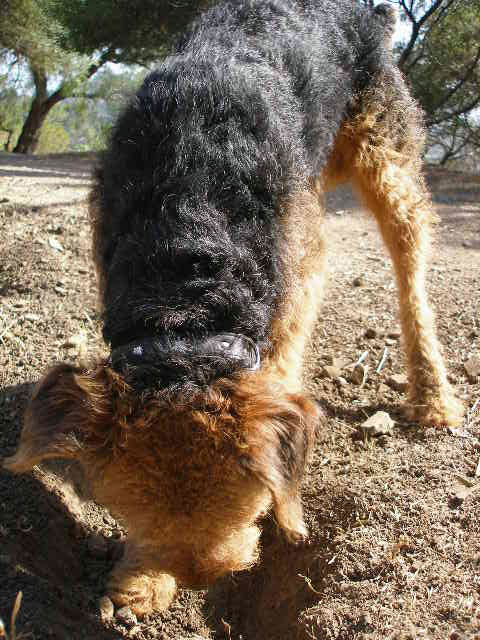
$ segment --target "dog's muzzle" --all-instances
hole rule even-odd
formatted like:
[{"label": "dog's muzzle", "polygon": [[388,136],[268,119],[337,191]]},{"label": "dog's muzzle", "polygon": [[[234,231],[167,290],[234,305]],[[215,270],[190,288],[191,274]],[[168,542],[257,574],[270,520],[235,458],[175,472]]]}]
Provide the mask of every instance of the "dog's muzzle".
[{"label": "dog's muzzle", "polygon": [[235,369],[244,369],[253,371],[260,368],[260,351],[258,345],[250,338],[242,334],[225,333],[212,335],[201,339],[173,339],[159,336],[144,338],[137,340],[116,348],[111,353],[110,360],[112,368],[119,372],[123,372],[126,368],[150,365],[154,366],[167,359],[170,360],[190,358],[196,361],[230,361],[235,365]]}]

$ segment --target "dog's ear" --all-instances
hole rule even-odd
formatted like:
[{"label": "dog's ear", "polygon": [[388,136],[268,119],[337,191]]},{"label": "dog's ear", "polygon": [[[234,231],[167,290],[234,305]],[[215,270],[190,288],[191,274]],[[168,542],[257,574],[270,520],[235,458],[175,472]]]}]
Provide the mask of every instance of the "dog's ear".
[{"label": "dog's ear", "polygon": [[26,411],[18,452],[4,461],[4,468],[14,472],[26,472],[45,458],[75,458],[80,448],[77,435],[81,426],[88,418],[88,410],[85,391],[77,384],[77,374],[81,373],[81,369],[62,363],[48,372],[35,389]]},{"label": "dog's ear", "polygon": [[263,397],[260,403],[261,407],[247,431],[248,454],[242,459],[242,466],[252,473],[270,490],[273,500],[273,508],[278,524],[291,542],[299,542],[307,537],[308,531],[304,522],[300,492],[303,475],[312,450],[316,431],[322,414],[318,405],[304,396],[290,394],[268,399]]}]

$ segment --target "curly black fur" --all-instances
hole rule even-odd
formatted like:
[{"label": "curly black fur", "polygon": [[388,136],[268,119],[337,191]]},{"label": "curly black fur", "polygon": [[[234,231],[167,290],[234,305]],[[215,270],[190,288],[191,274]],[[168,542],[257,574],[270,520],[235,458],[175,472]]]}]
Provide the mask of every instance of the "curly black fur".
[{"label": "curly black fur", "polygon": [[279,203],[303,187],[310,176],[321,174],[341,122],[350,114],[355,95],[370,84],[379,71],[391,65],[389,48],[383,45],[392,28],[391,13],[371,10],[349,0],[233,0],[218,5],[199,18],[155,72],[150,74],[117,123],[98,175],[102,247],[99,265],[106,277],[104,338],[115,348],[142,336],[163,335],[174,341],[185,336],[201,339],[215,333],[230,332],[247,336],[265,349],[277,299],[282,295],[282,243],[277,229]]}]

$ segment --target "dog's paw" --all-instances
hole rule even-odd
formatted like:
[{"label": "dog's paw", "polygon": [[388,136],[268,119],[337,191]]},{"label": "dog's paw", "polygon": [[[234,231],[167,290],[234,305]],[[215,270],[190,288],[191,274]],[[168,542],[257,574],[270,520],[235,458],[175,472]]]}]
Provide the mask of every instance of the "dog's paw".
[{"label": "dog's paw", "polygon": [[120,584],[113,578],[109,587],[109,596],[113,603],[118,607],[123,607],[128,606],[131,610],[138,618],[142,618],[150,613],[154,611],[162,611],[168,608],[174,598],[176,590],[176,582],[174,578],[167,574],[159,574],[154,577],[146,575],[124,578]]},{"label": "dog's paw", "polygon": [[407,419],[413,422],[417,422],[425,426],[431,426],[441,428],[453,427],[458,426],[463,422],[465,410],[463,403],[456,397],[451,389],[446,389],[440,393],[429,397],[422,402],[412,401],[406,406],[406,413]]},{"label": "dog's paw", "polygon": [[288,543],[294,546],[302,546],[307,544],[309,539],[309,533],[306,526],[303,522],[302,525],[295,529],[284,528],[283,533]]}]

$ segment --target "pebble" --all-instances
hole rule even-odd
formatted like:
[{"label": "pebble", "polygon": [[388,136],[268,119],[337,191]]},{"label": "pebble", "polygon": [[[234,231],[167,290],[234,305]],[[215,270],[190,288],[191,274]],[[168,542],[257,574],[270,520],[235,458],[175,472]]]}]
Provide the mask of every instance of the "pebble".
[{"label": "pebble", "polygon": [[376,338],[378,334],[376,329],[372,328],[368,328],[365,332],[365,338],[370,339]]},{"label": "pebble", "polygon": [[464,366],[469,382],[475,383],[480,375],[480,356],[476,355],[472,355],[464,364]]},{"label": "pebble", "polygon": [[114,615],[114,606],[111,600],[108,596],[103,596],[99,601],[99,609],[102,621],[107,621],[112,619]]},{"label": "pebble", "polygon": [[372,436],[378,436],[391,434],[394,422],[389,415],[389,414],[383,411],[379,411],[374,414],[359,426],[359,428],[362,432],[367,433]]},{"label": "pebble", "polygon": [[128,627],[134,627],[137,623],[137,618],[135,614],[131,610],[127,605],[117,610],[115,614],[116,619],[123,623]]},{"label": "pebble", "polygon": [[364,281],[362,277],[359,276],[359,277],[354,278],[353,282],[352,283],[354,287],[360,287],[364,285]]},{"label": "pebble", "polygon": [[338,368],[334,366],[330,365],[325,365],[322,369],[323,376],[332,379],[336,379],[340,377],[341,375],[341,370]]},{"label": "pebble", "polygon": [[367,366],[360,363],[355,365],[355,367],[351,370],[350,375],[350,381],[357,385],[362,385],[366,381],[368,372],[368,366]]},{"label": "pebble", "polygon": [[400,339],[401,335],[401,331],[399,330],[393,330],[389,332],[388,331],[387,337],[391,339],[396,340]]},{"label": "pebble", "polygon": [[402,393],[406,391],[408,387],[408,379],[406,375],[402,374],[395,374],[390,376],[386,383],[393,389],[397,391]]},{"label": "pebble", "polygon": [[338,369],[343,369],[351,363],[351,362],[352,361],[347,358],[343,357],[335,357],[331,359],[331,365],[337,368]]},{"label": "pebble", "polygon": [[371,626],[372,624],[372,620],[371,615],[367,612],[361,612],[359,616],[359,624],[363,626]]},{"label": "pebble", "polygon": [[63,347],[68,348],[77,348],[77,349],[82,347],[86,344],[87,340],[87,336],[84,332],[80,332],[80,333],[73,335],[66,340],[62,345]]},{"label": "pebble", "polygon": [[31,313],[27,313],[23,316],[25,320],[31,321],[33,322],[38,321],[42,318],[37,314]]},{"label": "pebble", "polygon": [[377,391],[377,396],[380,397],[385,397],[388,393],[390,390],[390,389],[386,384],[382,383],[381,382],[378,386]]}]

